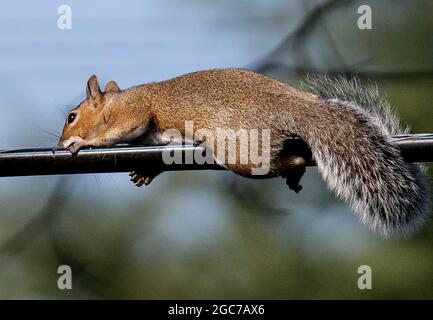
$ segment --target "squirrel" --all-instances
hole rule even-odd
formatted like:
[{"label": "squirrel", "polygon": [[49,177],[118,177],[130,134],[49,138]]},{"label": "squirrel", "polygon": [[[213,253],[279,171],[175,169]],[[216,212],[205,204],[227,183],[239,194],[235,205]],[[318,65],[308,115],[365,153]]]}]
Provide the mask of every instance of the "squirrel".
[{"label": "squirrel", "polygon": [[[108,82],[102,93],[96,76],[92,75],[88,80],[86,88],[86,99],[68,113],[58,146],[67,149],[74,155],[83,147],[112,146],[119,143],[142,143],[148,141],[163,143],[161,132],[173,128],[185,133],[185,121],[192,121],[195,129],[215,130],[219,128],[242,129],[270,129],[270,170],[260,178],[283,177],[290,188],[298,192],[301,188],[299,182],[305,170],[305,159],[291,156],[284,146],[286,140],[294,136],[300,137],[308,146],[320,172],[328,186],[338,197],[348,202],[357,214],[360,221],[384,236],[407,236],[419,227],[429,213],[430,198],[425,169],[421,164],[407,163],[403,158],[399,149],[387,140],[387,136],[405,133],[387,101],[379,95],[377,87],[371,84],[363,84],[356,78],[349,80],[343,77],[335,78],[324,76],[308,77],[304,91],[264,75],[241,69],[215,69],[190,73],[165,81],[148,83],[123,90],[113,81]],[[138,186],[147,185],[161,172],[157,169],[140,168],[130,174],[132,181]],[[223,165],[233,172],[246,177],[256,177],[251,174],[251,163],[237,162]],[[207,146],[211,152],[215,152],[215,146],[211,143]]]}]

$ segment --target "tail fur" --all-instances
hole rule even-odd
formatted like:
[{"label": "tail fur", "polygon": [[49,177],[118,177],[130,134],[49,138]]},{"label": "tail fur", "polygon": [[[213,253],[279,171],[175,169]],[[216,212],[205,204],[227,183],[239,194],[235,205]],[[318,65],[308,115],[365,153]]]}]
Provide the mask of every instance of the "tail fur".
[{"label": "tail fur", "polygon": [[[406,133],[408,129],[401,129],[398,119],[387,101],[379,95],[377,87],[372,84],[361,84],[358,79],[348,80],[342,77],[337,78],[309,76],[304,85],[323,100],[323,107],[333,120],[331,124],[317,123],[307,130],[301,130],[301,137],[309,144],[319,169],[329,187],[341,198],[350,203],[362,223],[366,224],[372,229],[381,233],[386,237],[393,236],[407,236],[420,226],[428,214],[430,202],[428,184],[424,167],[419,164],[411,164],[404,161],[398,148],[389,143],[386,136]],[[346,120],[344,115],[351,115]]]}]

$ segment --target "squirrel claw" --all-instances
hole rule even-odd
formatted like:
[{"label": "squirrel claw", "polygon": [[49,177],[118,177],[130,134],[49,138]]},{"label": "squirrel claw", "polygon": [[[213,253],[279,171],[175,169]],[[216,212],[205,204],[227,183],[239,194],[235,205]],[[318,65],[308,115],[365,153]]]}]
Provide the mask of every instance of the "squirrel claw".
[{"label": "squirrel claw", "polygon": [[148,177],[140,177],[135,184],[137,187],[141,187],[144,183],[144,185],[149,185],[152,180],[152,178]]}]

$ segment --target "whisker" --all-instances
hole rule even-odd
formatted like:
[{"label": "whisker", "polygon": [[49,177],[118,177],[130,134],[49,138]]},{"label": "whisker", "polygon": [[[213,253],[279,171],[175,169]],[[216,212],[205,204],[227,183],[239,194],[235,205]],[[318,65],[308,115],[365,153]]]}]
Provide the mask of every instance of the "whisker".
[{"label": "whisker", "polygon": [[52,137],[59,139],[60,137],[61,136],[51,131],[41,128],[38,129],[42,131],[46,134],[47,134]]}]

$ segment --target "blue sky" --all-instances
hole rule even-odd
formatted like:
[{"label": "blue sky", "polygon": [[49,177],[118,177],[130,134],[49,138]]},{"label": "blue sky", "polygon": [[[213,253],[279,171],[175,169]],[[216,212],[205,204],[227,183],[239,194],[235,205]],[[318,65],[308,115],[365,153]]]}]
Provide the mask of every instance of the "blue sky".
[{"label": "blue sky", "polygon": [[[234,66],[242,67],[264,55],[284,37],[297,21],[295,7],[281,0],[265,5],[259,0],[255,6],[245,6],[245,1],[223,1],[216,3],[195,0],[179,1],[148,0],[144,1],[111,2],[107,1],[17,1],[3,3],[0,16],[0,102],[4,113],[0,120],[0,148],[30,147],[46,145],[47,141],[39,139],[42,134],[38,126],[58,133],[63,123],[62,112],[82,98],[86,79],[95,72],[103,83],[114,78],[122,88],[141,83],[165,79],[187,72],[203,69]],[[64,3],[72,8],[72,30],[61,30],[57,29],[58,7]],[[280,7],[288,10],[279,11]]]}]

